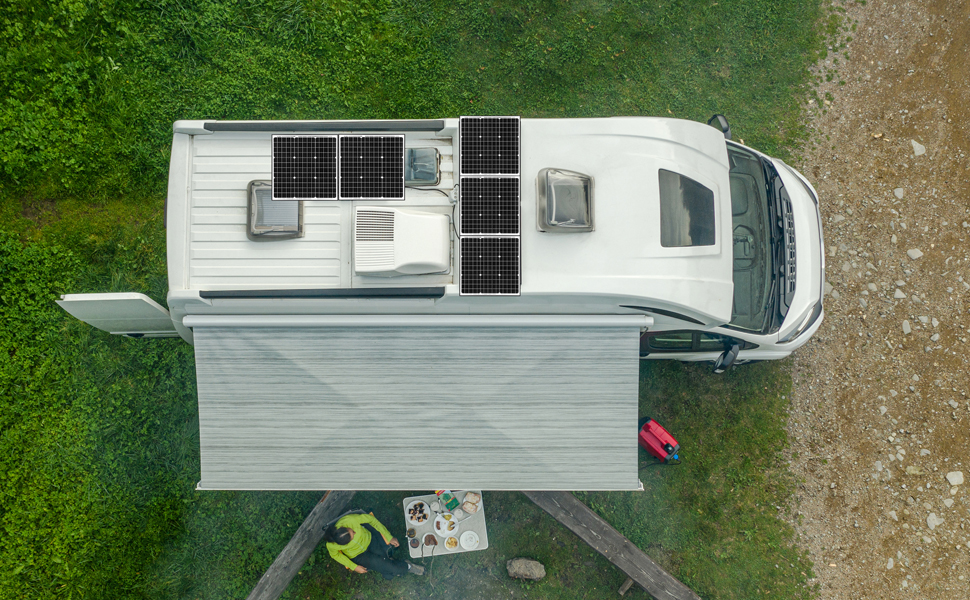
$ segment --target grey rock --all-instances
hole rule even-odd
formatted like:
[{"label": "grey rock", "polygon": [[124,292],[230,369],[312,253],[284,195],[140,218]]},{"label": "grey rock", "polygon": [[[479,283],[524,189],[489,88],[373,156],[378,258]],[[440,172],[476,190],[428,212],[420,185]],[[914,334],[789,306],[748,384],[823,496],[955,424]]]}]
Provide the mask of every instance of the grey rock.
[{"label": "grey rock", "polygon": [[919,375],[918,374],[915,374],[912,376],[912,380],[917,382],[920,381]]},{"label": "grey rock", "polygon": [[874,292],[878,291],[878,290],[877,286],[873,283],[869,283],[868,282],[867,287],[869,291]]},{"label": "grey rock", "polygon": [[861,308],[865,309],[866,307],[867,309],[867,301],[864,299],[860,298],[860,300],[859,300]]},{"label": "grey rock", "polygon": [[955,471],[947,473],[946,478],[951,486],[956,486],[964,484],[964,476],[962,471]]},{"label": "grey rock", "polygon": [[928,324],[929,322],[929,317],[925,316],[919,316],[918,318],[920,322],[924,324]]},{"label": "grey rock", "polygon": [[840,299],[840,295],[838,291],[833,289],[831,292],[831,297],[836,300]]},{"label": "grey rock", "polygon": [[934,328],[938,327],[939,323],[939,322],[936,318],[932,318],[931,323]]},{"label": "grey rock", "polygon": [[831,294],[833,287],[828,281],[824,281],[824,294],[829,295],[827,294]]},{"label": "grey rock", "polygon": [[923,256],[923,253],[918,249],[909,249],[908,251],[907,249],[907,254],[911,259],[915,260]]},{"label": "grey rock", "polygon": [[887,570],[891,570],[893,568],[894,564],[894,560],[893,558],[889,558],[887,564]]},{"label": "grey rock", "polygon": [[934,530],[938,526],[944,524],[944,519],[940,518],[936,514],[931,512],[928,516],[926,520],[927,525],[930,530]]},{"label": "grey rock", "polygon": [[920,156],[925,154],[926,150],[925,146],[914,140],[911,140],[913,151],[915,156]]},{"label": "grey rock", "polygon": [[896,244],[898,241],[897,235],[896,234],[892,234],[891,236],[891,240],[890,240],[892,244]]},{"label": "grey rock", "polygon": [[896,390],[890,389],[889,392],[892,397],[896,397],[898,394],[898,392]]},{"label": "grey rock", "polygon": [[897,299],[902,299],[906,298],[906,294],[903,292],[898,288],[897,288],[894,294],[894,298]]},{"label": "grey rock", "polygon": [[520,557],[507,561],[507,569],[509,577],[518,579],[539,580],[543,578],[546,574],[545,568],[540,562],[530,559]]},{"label": "grey rock", "polygon": [[902,325],[902,330],[905,335],[909,335],[912,332],[910,324],[908,320],[903,320]]},{"label": "grey rock", "polygon": [[899,199],[903,199],[905,194],[905,193],[904,189],[900,187],[901,188],[895,188],[893,191],[894,195]]},{"label": "grey rock", "polygon": [[832,220],[834,224],[842,221],[846,218],[842,215],[835,215]]},{"label": "grey rock", "polygon": [[894,521],[898,521],[898,517],[896,511],[889,511],[888,514]]},{"label": "grey rock", "polygon": [[885,415],[888,410],[889,409],[885,406],[881,406],[879,407],[880,415]]},{"label": "grey rock", "polygon": [[943,500],[943,504],[948,508],[952,507],[955,501],[951,498],[947,498]]},{"label": "grey rock", "polygon": [[847,272],[851,270],[852,266],[850,262],[844,262],[842,266],[842,270],[843,272]]},{"label": "grey rock", "polygon": [[931,341],[936,342],[940,339],[940,334],[936,333],[930,337],[930,339]]},{"label": "grey rock", "polygon": [[920,298],[916,295],[915,294],[911,296],[911,300],[915,303],[921,303],[921,302]]},{"label": "grey rock", "polygon": [[896,280],[895,284],[896,284],[897,287],[901,287],[905,286],[906,282],[903,280]]},{"label": "grey rock", "polygon": [[951,407],[955,409],[959,408],[959,404],[953,400],[952,399],[948,401],[948,403]]},{"label": "grey rock", "polygon": [[921,449],[919,453],[920,456],[926,456],[930,454],[931,453],[930,450],[926,449]]},{"label": "grey rock", "polygon": [[877,472],[881,472],[882,471],[884,467],[883,466],[882,461],[876,461],[875,463],[875,467]]}]

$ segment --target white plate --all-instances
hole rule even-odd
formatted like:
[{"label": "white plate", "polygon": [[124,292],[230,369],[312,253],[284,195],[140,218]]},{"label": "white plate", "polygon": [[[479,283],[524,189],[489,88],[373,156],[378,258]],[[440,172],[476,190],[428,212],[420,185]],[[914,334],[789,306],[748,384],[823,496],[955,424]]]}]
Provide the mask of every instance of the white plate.
[{"label": "white plate", "polygon": [[[405,514],[408,524],[418,526],[426,524],[430,522],[431,513],[429,503],[423,500],[416,500],[408,504],[405,510]],[[423,504],[425,512],[428,516],[428,518],[420,522],[411,519],[410,510],[419,503]]]},{"label": "white plate", "polygon": [[[444,538],[456,535],[459,528],[458,520],[453,517],[450,513],[441,513],[434,520],[434,524],[432,530],[437,536]],[[454,524],[454,528],[448,530],[447,527],[449,522]],[[449,519],[446,518],[446,515],[453,518]]]},{"label": "white plate", "polygon": [[[456,551],[459,547],[459,540],[453,536],[449,536],[440,544],[448,551]],[[455,544],[453,548],[448,548],[447,542],[451,539],[455,539]]]},{"label": "white plate", "polygon": [[480,539],[476,532],[472,531],[467,531],[462,534],[459,541],[462,548],[466,550],[473,550],[477,549],[480,543]]}]

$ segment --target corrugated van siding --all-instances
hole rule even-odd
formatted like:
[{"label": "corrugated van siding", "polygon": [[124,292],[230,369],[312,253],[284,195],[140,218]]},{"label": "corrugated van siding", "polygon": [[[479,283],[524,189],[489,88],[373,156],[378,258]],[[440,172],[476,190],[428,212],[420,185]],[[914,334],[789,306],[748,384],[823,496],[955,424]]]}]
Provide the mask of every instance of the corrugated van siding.
[{"label": "corrugated van siding", "polygon": [[639,364],[637,328],[513,329],[493,328],[321,328],[295,329],[198,327],[194,330],[200,418],[202,489],[324,490],[329,489],[376,490],[405,489],[636,490],[638,461],[636,431]]},{"label": "corrugated van siding", "polygon": [[340,204],[304,203],[305,238],[255,243],[246,236],[248,202],[246,196],[248,183],[254,179],[271,179],[271,136],[267,134],[239,133],[220,133],[212,136],[195,136],[192,163],[188,288],[201,290],[341,287],[341,249],[348,245],[342,238],[341,220],[346,209]]}]

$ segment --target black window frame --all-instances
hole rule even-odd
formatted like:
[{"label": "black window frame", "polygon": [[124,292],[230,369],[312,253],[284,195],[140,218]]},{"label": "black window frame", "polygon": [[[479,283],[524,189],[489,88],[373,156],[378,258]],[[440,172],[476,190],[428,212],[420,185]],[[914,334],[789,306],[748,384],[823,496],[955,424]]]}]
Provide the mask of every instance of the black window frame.
[{"label": "black window frame", "polygon": [[[645,356],[651,354],[698,353],[703,352],[716,352],[716,349],[701,349],[700,344],[702,335],[718,336],[724,339],[723,350],[727,350],[734,344],[738,344],[741,350],[749,350],[759,348],[758,344],[732,337],[722,333],[716,333],[708,331],[688,330],[667,330],[665,331],[648,331],[643,333],[640,338],[640,356]],[[678,334],[691,333],[691,346],[689,350],[681,349],[651,348],[649,339],[662,335]]]}]

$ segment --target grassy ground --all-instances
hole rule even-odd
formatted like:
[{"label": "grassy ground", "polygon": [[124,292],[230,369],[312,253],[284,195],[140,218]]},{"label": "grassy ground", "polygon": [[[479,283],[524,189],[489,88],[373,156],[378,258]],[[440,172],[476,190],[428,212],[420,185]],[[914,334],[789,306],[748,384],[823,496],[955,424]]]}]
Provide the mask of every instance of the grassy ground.
[{"label": "grassy ground", "polygon": [[[176,340],[141,341],[113,338],[66,317],[52,301],[62,292],[141,291],[162,302],[167,288],[162,213],[172,121],[196,118],[418,118],[481,114],[518,114],[528,117],[667,115],[698,120],[723,111],[744,142],[784,157],[803,140],[798,111],[819,39],[819,0],[686,2],[509,2],[250,0],[225,4],[205,0],[55,1],[12,0],[1,5],[0,122],[0,396],[0,598],[216,598],[245,596],[319,495],[310,493],[198,493],[198,434],[192,350]],[[789,531],[773,516],[791,485],[778,458],[788,378],[784,366],[754,364],[713,379],[700,368],[650,364],[641,372],[641,407],[663,421],[685,445],[685,462],[679,467],[643,467],[644,494],[584,494],[583,499],[707,598],[801,597],[808,567],[792,548]],[[486,552],[436,560],[430,578],[384,584],[342,572],[320,554],[288,592],[291,597],[422,596],[465,590],[472,596],[600,597],[613,594],[623,577],[517,494],[488,495],[493,547]],[[504,559],[523,553],[545,560],[551,575],[539,584],[514,584],[502,575]],[[392,523],[402,493],[361,495],[360,499]]]}]

